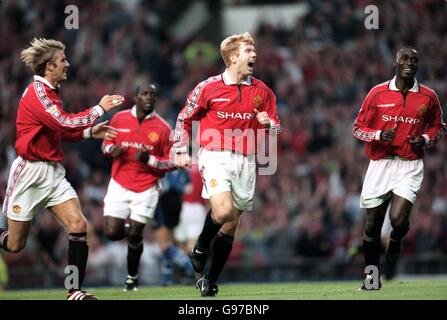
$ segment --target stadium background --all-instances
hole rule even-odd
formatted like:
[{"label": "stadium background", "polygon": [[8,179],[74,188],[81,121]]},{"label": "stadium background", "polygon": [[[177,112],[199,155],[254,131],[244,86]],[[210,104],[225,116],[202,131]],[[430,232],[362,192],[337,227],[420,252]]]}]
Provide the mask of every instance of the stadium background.
[{"label": "stadium background", "polygon": [[[268,1],[150,1],[0,1],[0,202],[4,197],[9,166],[14,158],[15,115],[21,94],[31,77],[19,59],[20,51],[35,37],[57,38],[67,45],[66,54],[70,62],[69,79],[61,88],[66,111],[75,112],[97,103],[102,95],[116,91],[126,97],[125,108],[131,107],[135,84],[145,79],[159,83],[163,91],[156,110],[173,125],[188,92],[197,82],[224,70],[217,47],[228,32],[250,31],[255,37],[258,57],[254,75],[266,82],[277,93],[279,114],[284,130],[278,141],[279,165],[276,176],[258,176],[254,212],[244,215],[229,263],[222,275],[222,281],[284,281],[338,279],[361,279],[363,258],[359,252],[363,226],[363,213],[358,206],[361,186],[368,161],[363,151],[364,146],[351,136],[351,126],[362,100],[371,87],[393,77],[392,57],[397,48],[411,44],[420,51],[421,63],[417,78],[437,91],[442,105],[446,106],[447,90],[445,79],[447,72],[447,2],[438,0],[384,1]],[[110,162],[101,155],[99,141],[64,145],[66,176],[78,192],[84,212],[92,227],[87,285],[122,285],[125,274],[126,243],[108,243],[103,236],[102,203],[110,173]],[[411,230],[405,239],[404,256],[399,268],[399,275],[447,273],[447,146],[445,136],[436,149],[426,152],[424,183],[420,196],[413,210]],[[9,288],[44,287],[60,286],[65,264],[66,236],[55,219],[44,211],[36,217],[25,251],[15,255],[2,253],[9,270]],[[141,270],[142,284],[157,284],[159,280],[158,250],[148,229]],[[365,30],[365,6],[377,4],[380,14],[379,30]],[[64,29],[65,7],[71,3],[79,7],[79,30]]]}]

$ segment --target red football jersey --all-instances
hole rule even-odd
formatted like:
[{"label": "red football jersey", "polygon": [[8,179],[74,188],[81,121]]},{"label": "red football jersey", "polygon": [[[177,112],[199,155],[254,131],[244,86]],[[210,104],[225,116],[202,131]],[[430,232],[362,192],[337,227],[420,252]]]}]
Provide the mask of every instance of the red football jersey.
[{"label": "red football jersey", "polygon": [[256,150],[256,138],[258,129],[264,129],[257,120],[254,111],[255,107],[259,112],[264,111],[269,115],[271,126],[270,130],[276,133],[280,133],[281,127],[276,111],[276,97],[270,88],[261,81],[249,76],[246,82],[238,84],[232,82],[226,70],[224,73],[210,78],[198,84],[189,94],[185,105],[179,114],[176,125],[174,139],[176,152],[186,152],[192,130],[192,121],[200,121],[200,128],[198,134],[198,142],[201,147],[211,150],[231,150],[246,154],[254,154]]},{"label": "red football jersey", "polygon": [[[434,145],[440,138],[445,125],[442,119],[442,109],[436,93],[431,89],[418,83],[416,79],[413,86],[408,92],[405,98],[396,86],[396,81],[394,77],[393,79],[378,85],[371,89],[364,101],[353,126],[353,134],[356,138],[366,142],[366,153],[370,159],[376,160],[395,155],[408,159],[422,159],[424,154],[423,148],[413,148],[408,141],[408,136],[415,135],[424,137],[427,145]],[[382,130],[393,128],[397,124],[396,134],[392,142],[380,141],[380,134]]]},{"label": "red football jersey", "polygon": [[45,79],[39,76],[34,76],[34,80],[26,89],[20,101],[17,114],[16,127],[17,134],[15,146],[17,154],[24,159],[34,161],[62,161],[63,157],[63,152],[61,148],[61,141],[79,141],[86,137],[84,130],[90,128],[95,120],[103,114],[104,110],[98,105],[76,114],[68,114],[63,111],[61,98],[57,90]]},{"label": "red football jersey", "polygon": [[[170,126],[155,112],[149,114],[140,124],[136,115],[136,109],[135,105],[132,109],[119,112],[114,115],[108,124],[118,130],[118,137],[111,139],[105,139],[102,146],[103,154],[109,155],[113,145],[121,145],[125,150],[121,155],[113,159],[112,168],[112,178],[118,183],[125,188],[135,192],[141,192],[145,191],[156,184],[159,178],[164,176],[165,172],[176,169],[175,165],[170,161],[170,150],[172,146],[170,139]],[[139,150],[148,150],[151,156],[147,164],[142,163],[136,159],[136,155]]]}]

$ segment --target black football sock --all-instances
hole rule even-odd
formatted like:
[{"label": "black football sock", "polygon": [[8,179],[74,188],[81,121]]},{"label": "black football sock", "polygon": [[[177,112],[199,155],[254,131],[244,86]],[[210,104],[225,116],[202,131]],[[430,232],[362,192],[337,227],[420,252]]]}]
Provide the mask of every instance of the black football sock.
[{"label": "black football sock", "polygon": [[128,271],[128,275],[132,277],[136,277],[138,274],[140,259],[143,252],[143,243],[141,240],[140,242],[136,244],[128,243],[127,267]]},{"label": "black football sock", "polygon": [[216,223],[213,219],[211,210],[209,210],[208,214],[207,214],[203,228],[200,235],[199,236],[197,242],[198,247],[207,251],[209,247],[211,242],[218,232],[222,226],[221,224]]},{"label": "black football sock", "polygon": [[225,235],[219,232],[216,237],[213,244],[213,253],[212,255],[210,269],[206,277],[211,283],[215,283],[223,269],[224,266],[231,252],[233,243],[234,237]]},{"label": "black football sock", "polygon": [[84,278],[85,272],[88,257],[87,232],[83,232],[81,233],[69,233],[68,259],[68,264],[71,266],[76,266],[78,270],[79,278],[79,282],[78,284],[79,288],[73,288],[68,291],[73,291],[77,289],[81,289]]},{"label": "black football sock", "polygon": [[373,265],[377,266],[378,269],[379,267],[380,259],[381,241],[381,240],[380,236],[376,237],[373,237],[369,236],[367,232],[365,231],[363,239],[363,251],[365,260],[365,264],[366,266]]}]

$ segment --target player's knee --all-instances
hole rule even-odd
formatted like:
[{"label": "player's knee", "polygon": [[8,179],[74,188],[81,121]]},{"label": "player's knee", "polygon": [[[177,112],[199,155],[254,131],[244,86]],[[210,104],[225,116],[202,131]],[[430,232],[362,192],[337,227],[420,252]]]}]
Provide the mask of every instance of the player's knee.
[{"label": "player's knee", "polygon": [[393,229],[391,233],[391,237],[396,240],[399,240],[403,238],[409,231],[409,220],[401,221],[396,221],[391,223]]},{"label": "player's knee", "polygon": [[218,221],[216,222],[224,223],[228,221],[233,219],[232,204],[227,204],[229,203],[224,202],[216,208],[213,208],[212,211],[214,219]]},{"label": "player's knee", "polygon": [[131,228],[127,237],[129,243],[133,245],[135,245],[139,244],[142,240],[143,238],[142,233],[136,230],[132,230]]},{"label": "player's knee", "polygon": [[365,228],[365,234],[369,237],[373,238],[377,238],[381,236],[381,227],[377,224],[373,222],[367,222]]},{"label": "player's knee", "polygon": [[122,240],[124,237],[124,232],[116,227],[111,226],[106,224],[104,228],[104,233],[107,238],[112,241]]},{"label": "player's knee", "polygon": [[84,217],[80,216],[72,220],[67,226],[67,231],[70,233],[82,233],[87,231],[87,222]]}]

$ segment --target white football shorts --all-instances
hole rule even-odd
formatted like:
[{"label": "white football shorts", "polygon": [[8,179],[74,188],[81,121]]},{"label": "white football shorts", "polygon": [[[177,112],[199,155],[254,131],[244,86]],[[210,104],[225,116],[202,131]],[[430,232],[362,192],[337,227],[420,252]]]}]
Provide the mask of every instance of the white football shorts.
[{"label": "white football shorts", "polygon": [[393,193],[408,200],[413,204],[421,187],[424,171],[423,159],[412,160],[408,160],[396,157],[377,160],[371,160],[368,167],[363,185],[360,203],[360,208],[373,208],[378,206],[391,197]]},{"label": "white football shorts", "polygon": [[252,205],[255,188],[256,178],[256,163],[254,155],[248,156],[230,151],[212,151],[201,148],[198,153],[198,163],[203,182],[202,197],[208,199],[216,194],[224,192],[231,192],[233,199],[233,206],[238,209],[244,211],[252,209]]},{"label": "white football shorts", "polygon": [[77,198],[77,194],[65,177],[65,169],[59,162],[32,161],[24,160],[19,156],[13,161],[9,175],[7,189],[3,207],[3,212],[9,219],[17,221],[31,221],[36,213],[43,208],[55,206],[73,198]]},{"label": "white football shorts", "polygon": [[106,195],[104,199],[104,216],[110,216],[126,220],[130,215],[130,219],[145,224],[147,224],[149,220],[153,218],[159,195],[159,189],[157,184],[145,191],[137,193],[123,187],[112,178],[111,177]]}]

